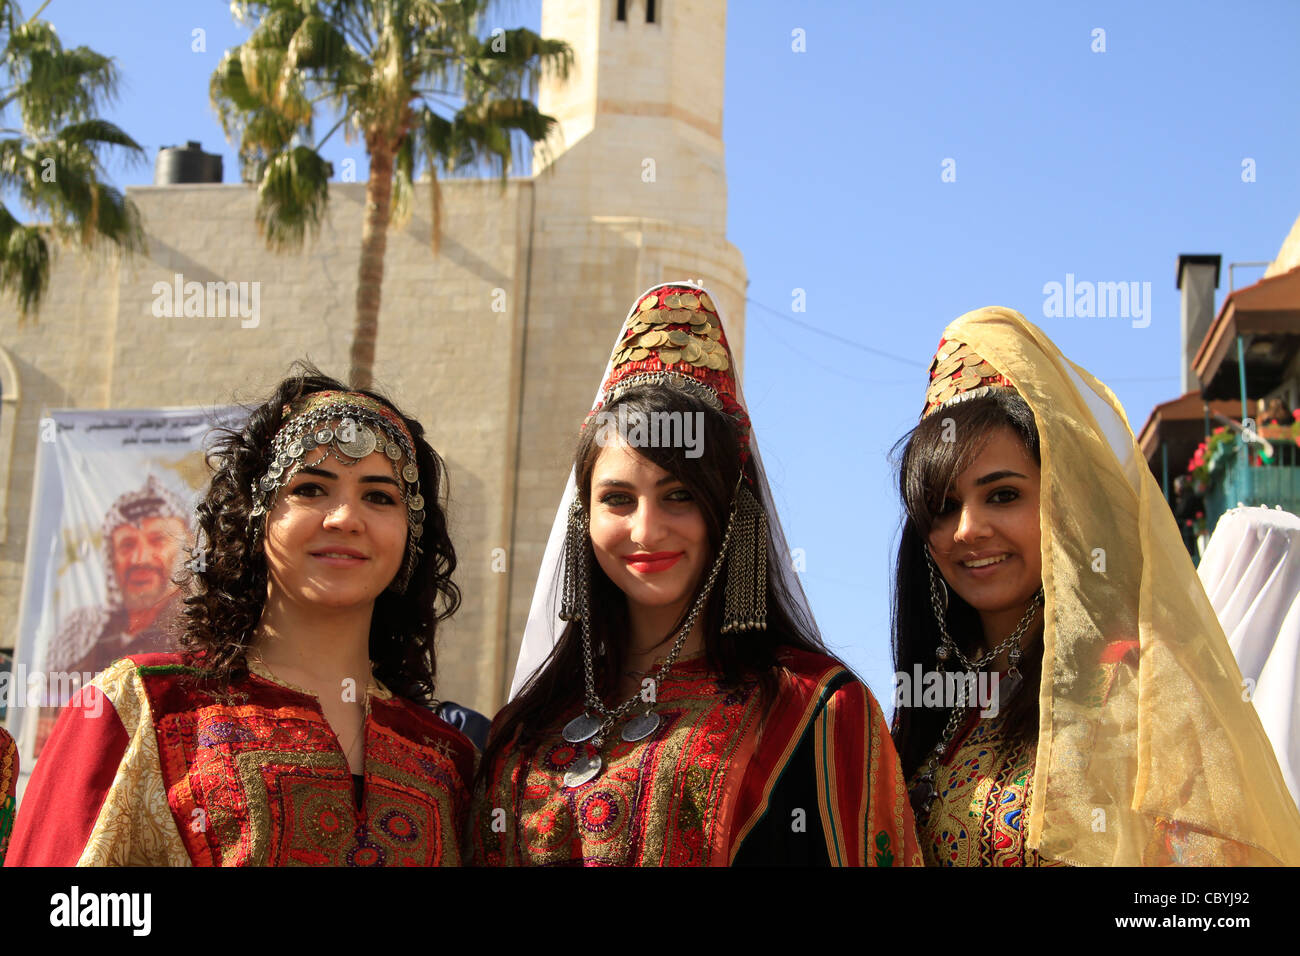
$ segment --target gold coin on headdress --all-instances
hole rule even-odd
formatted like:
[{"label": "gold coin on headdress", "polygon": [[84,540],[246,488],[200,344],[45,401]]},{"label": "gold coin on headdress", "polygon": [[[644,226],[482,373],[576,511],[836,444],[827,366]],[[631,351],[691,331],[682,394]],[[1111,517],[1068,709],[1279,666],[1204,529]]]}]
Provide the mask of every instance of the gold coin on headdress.
[{"label": "gold coin on headdress", "polygon": [[982,378],[991,377],[995,376],[999,374],[994,366],[986,361],[981,364],[973,368],[973,371]]},{"label": "gold coin on headdress", "polygon": [[725,350],[717,354],[720,356],[720,371],[728,371],[730,363],[725,351]]},{"label": "gold coin on headdress", "polygon": [[679,296],[680,301],[683,308],[693,311],[698,310],[700,306],[699,300],[697,296],[693,294],[688,294],[684,293]]},{"label": "gold coin on headdress", "polygon": [[680,295],[673,293],[675,294],[670,294],[663,299],[663,305],[670,310],[675,310],[680,308]]},{"label": "gold coin on headdress", "polygon": [[645,312],[655,308],[658,303],[656,296],[652,295],[641,301],[638,307],[638,311]]},{"label": "gold coin on headdress", "polygon": [[684,358],[692,364],[698,364],[702,359],[705,353],[696,341],[692,340],[686,343],[682,351]]},{"label": "gold coin on headdress", "polygon": [[959,387],[963,390],[968,390],[978,385],[980,381],[980,376],[968,369],[959,376],[958,381]]},{"label": "gold coin on headdress", "polygon": [[940,377],[944,377],[963,367],[963,359],[954,356],[942,361],[935,370],[935,374]]},{"label": "gold coin on headdress", "polygon": [[691,311],[684,309],[675,309],[667,312],[667,318],[671,323],[680,324],[688,324],[692,315]]},{"label": "gold coin on headdress", "polygon": [[692,326],[702,326],[708,323],[708,315],[701,311],[697,311],[690,314],[689,321]]},{"label": "gold coin on headdress", "polygon": [[965,344],[958,344],[957,348],[950,355],[961,358],[973,353],[971,347]]},{"label": "gold coin on headdress", "polygon": [[968,367],[973,367],[979,365],[984,364],[983,358],[973,352],[965,356],[962,359],[964,365]]},{"label": "gold coin on headdress", "polygon": [[717,311],[710,296],[706,293],[702,293],[699,298],[700,304],[706,309],[713,312]]},{"label": "gold coin on headdress", "polygon": [[685,346],[690,339],[690,335],[686,332],[682,330],[673,330],[667,333],[668,340],[675,346],[680,347]]},{"label": "gold coin on headdress", "polygon": [[722,369],[723,352],[718,351],[705,354],[704,361],[705,366],[711,370],[717,371]]},{"label": "gold coin on headdress", "polygon": [[950,383],[938,392],[935,400],[940,403],[945,402],[954,395],[956,394],[957,390],[956,386]]},{"label": "gold coin on headdress", "polygon": [[646,348],[638,347],[632,350],[629,357],[633,361],[642,361],[647,358],[650,353]]},{"label": "gold coin on headdress", "polygon": [[661,349],[658,354],[661,362],[666,365],[675,364],[681,360],[682,354],[680,350],[674,349]]},{"label": "gold coin on headdress", "polygon": [[720,341],[722,333],[720,327],[713,325],[709,325],[704,330],[705,334],[714,341]]},{"label": "gold coin on headdress", "polygon": [[705,353],[711,353],[719,348],[718,344],[711,339],[706,337],[701,339],[697,339],[697,341]]}]

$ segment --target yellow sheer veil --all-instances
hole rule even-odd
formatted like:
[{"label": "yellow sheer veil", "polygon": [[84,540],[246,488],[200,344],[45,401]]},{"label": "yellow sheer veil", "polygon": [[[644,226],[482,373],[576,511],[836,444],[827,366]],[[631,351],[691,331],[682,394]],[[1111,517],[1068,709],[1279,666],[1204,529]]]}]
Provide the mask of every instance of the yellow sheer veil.
[{"label": "yellow sheer veil", "polygon": [[[948,326],[943,338],[967,344],[1008,379],[1035,414],[1041,445],[1041,529],[1045,622],[1039,736],[1028,827],[1029,843],[1049,858],[1084,865],[1229,864],[1300,865],[1300,814],[1286,787],[1231,651],[1181,540],[1176,523],[1137,446],[1123,409],[1107,386],[1064,357],[1046,335],[1014,310],[990,307],[966,313]],[[1128,641],[1128,664],[1106,665]]]}]

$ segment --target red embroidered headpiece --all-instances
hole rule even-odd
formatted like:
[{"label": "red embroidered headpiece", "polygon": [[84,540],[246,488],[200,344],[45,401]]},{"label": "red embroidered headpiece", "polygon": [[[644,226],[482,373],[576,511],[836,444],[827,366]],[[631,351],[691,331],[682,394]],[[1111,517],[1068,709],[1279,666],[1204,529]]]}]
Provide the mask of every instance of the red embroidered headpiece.
[{"label": "red embroidered headpiece", "polygon": [[1014,388],[1011,382],[992,365],[976,353],[970,346],[954,340],[942,339],[929,371],[930,379],[922,419],[942,407],[987,394],[995,388]]},{"label": "red embroidered headpiece", "polygon": [[602,390],[604,399],[589,412],[583,428],[601,409],[631,388],[646,384],[665,384],[682,389],[735,418],[740,424],[742,462],[748,458],[750,423],[744,408],[738,402],[729,346],[713,301],[706,291],[688,285],[664,285],[652,290],[639,299],[626,322],[613,354],[611,371]]}]

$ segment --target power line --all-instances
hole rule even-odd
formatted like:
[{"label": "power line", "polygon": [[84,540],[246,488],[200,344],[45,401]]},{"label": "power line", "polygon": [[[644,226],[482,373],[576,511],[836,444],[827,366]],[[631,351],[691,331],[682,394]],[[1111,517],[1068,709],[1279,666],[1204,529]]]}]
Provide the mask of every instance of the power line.
[{"label": "power line", "polygon": [[780,319],[822,336],[865,352],[905,364],[913,368],[925,368],[924,364],[865,344],[861,342],[824,330],[772,308],[752,298],[746,297],[747,303]]}]

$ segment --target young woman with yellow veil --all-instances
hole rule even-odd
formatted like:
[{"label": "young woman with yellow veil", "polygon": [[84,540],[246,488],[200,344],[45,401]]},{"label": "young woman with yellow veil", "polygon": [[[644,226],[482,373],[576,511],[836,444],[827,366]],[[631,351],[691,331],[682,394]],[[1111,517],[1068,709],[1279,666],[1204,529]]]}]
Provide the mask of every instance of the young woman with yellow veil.
[{"label": "young woman with yellow veil", "polygon": [[[914,677],[942,672],[956,694],[939,705],[911,689],[896,701],[894,736],[910,787],[923,851],[930,865],[1041,865],[1300,864],[1300,813],[1288,793],[1226,641],[1118,402],[1108,388],[1062,355],[1043,332],[1012,310],[993,307],[967,313],[947,327],[932,365],[924,413],[901,450],[900,488],[906,513],[897,566],[893,635],[900,688]],[[971,706],[959,689],[979,686],[979,671],[999,674],[997,706]]]}]

